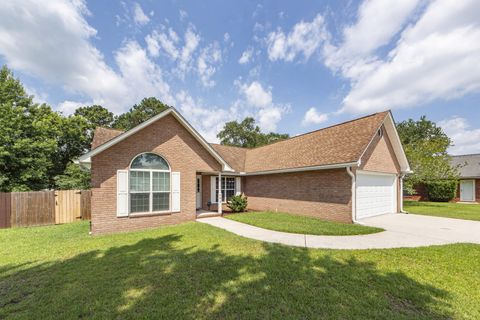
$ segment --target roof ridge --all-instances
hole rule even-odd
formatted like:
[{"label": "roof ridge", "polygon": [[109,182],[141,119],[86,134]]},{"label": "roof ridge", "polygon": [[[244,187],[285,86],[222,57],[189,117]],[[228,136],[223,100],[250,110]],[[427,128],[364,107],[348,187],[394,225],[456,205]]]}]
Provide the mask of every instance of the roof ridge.
[{"label": "roof ridge", "polygon": [[208,143],[211,145],[216,145],[224,147],[235,148],[245,150],[249,150],[253,148],[250,148],[246,147],[234,146],[226,145],[219,143]]},{"label": "roof ridge", "polygon": [[386,113],[390,112],[390,109],[381,112],[377,112],[372,114],[366,115],[362,117],[352,119],[339,123],[335,124],[322,128],[311,131],[291,137],[284,139],[275,141],[269,144],[256,147],[249,149],[250,150],[258,149],[264,147],[269,146],[274,144],[291,140],[300,137],[310,134],[314,133],[328,129],[342,125],[352,122],[375,116],[382,113]]},{"label": "roof ridge", "polygon": [[96,126],[95,129],[99,128],[108,130],[121,132],[125,132],[124,130],[113,128],[111,128],[103,126]]},{"label": "roof ridge", "polygon": [[473,156],[480,156],[480,153],[469,153],[471,154],[467,154],[453,155],[449,155],[452,157],[458,157]]}]

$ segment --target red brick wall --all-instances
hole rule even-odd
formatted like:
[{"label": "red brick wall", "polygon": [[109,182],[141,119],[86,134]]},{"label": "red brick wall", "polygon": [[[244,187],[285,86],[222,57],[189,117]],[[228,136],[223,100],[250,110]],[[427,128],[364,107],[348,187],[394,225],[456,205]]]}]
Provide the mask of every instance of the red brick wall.
[{"label": "red brick wall", "polygon": [[[92,158],[92,230],[94,234],[118,232],[147,228],[167,224],[173,224],[185,221],[194,220],[196,216],[196,183],[195,179],[197,171],[220,171],[220,165],[180,123],[173,116],[168,115],[119,143]],[[137,155],[144,152],[154,152],[162,156],[169,162],[172,171],[177,171],[181,173],[181,212],[164,215],[136,217],[116,217],[116,172],[120,169],[127,169],[132,159]]]},{"label": "red brick wall", "polygon": [[362,163],[360,169],[368,171],[375,171],[387,173],[393,173],[398,174],[400,171],[400,167],[395,155],[393,148],[384,128],[383,128],[383,132],[382,136],[376,135],[374,139],[365,153],[361,159]]},{"label": "red brick wall", "polygon": [[257,176],[247,176],[243,185],[243,190],[248,197],[248,208],[252,210],[267,210],[287,212],[296,214],[312,216],[332,220],[346,222],[352,222],[351,215],[351,178],[346,171],[346,169],[337,169],[333,170],[325,170]]}]

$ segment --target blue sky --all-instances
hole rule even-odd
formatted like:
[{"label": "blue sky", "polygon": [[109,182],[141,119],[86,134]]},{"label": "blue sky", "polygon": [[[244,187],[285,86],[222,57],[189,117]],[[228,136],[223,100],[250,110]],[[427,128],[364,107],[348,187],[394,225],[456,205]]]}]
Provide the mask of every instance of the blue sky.
[{"label": "blue sky", "polygon": [[440,124],[456,143],[451,152],[455,154],[480,152],[480,5],[479,1],[409,0],[390,2],[382,0],[358,1],[122,1],[79,1],[58,0],[45,2],[11,0],[0,3],[0,63],[8,65],[36,98],[69,115],[79,105],[98,103],[117,113],[123,112],[146,96],[155,96],[178,109],[208,140],[213,141],[225,121],[253,116],[264,131],[286,132],[293,135],[313,130],[370,113],[391,109],[397,121],[424,115]]}]

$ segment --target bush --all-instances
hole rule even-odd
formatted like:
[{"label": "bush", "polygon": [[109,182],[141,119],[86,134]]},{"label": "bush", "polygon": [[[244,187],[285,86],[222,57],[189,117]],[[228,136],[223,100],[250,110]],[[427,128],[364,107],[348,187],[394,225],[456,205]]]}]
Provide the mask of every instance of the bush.
[{"label": "bush", "polygon": [[239,212],[243,212],[246,210],[248,202],[247,197],[243,194],[240,195],[236,195],[230,198],[230,199],[227,203],[227,207],[231,209],[235,213]]},{"label": "bush", "polygon": [[425,183],[426,189],[428,194],[429,200],[433,201],[442,202],[447,202],[453,199],[456,195],[457,188],[457,184],[458,184],[456,180],[437,180],[435,181],[430,181]]}]

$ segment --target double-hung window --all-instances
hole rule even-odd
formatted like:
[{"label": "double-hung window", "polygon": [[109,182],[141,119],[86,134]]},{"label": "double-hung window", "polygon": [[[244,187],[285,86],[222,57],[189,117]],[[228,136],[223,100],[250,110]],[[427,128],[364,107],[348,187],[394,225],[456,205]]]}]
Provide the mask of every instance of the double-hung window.
[{"label": "double-hung window", "polygon": [[[221,185],[222,189],[222,202],[226,202],[226,201],[230,200],[231,197],[235,195],[236,191],[236,186],[235,177],[221,177],[222,181]],[[218,203],[219,180],[219,179],[220,178],[216,177],[215,198],[216,202]]]},{"label": "double-hung window", "polygon": [[130,184],[129,188],[130,208],[130,213],[142,213],[170,211],[170,168],[167,162],[161,157],[153,153],[144,153],[137,156],[132,162],[130,166]]}]

